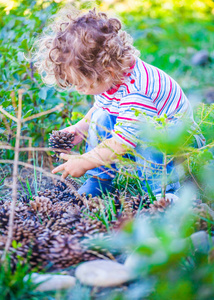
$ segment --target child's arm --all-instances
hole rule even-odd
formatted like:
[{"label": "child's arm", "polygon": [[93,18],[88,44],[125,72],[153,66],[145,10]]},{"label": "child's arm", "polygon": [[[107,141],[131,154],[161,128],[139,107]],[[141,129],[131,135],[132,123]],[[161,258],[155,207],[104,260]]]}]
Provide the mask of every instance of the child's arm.
[{"label": "child's arm", "polygon": [[62,131],[73,133],[75,135],[74,139],[72,143],[75,145],[81,142],[86,134],[87,134],[89,126],[92,113],[97,109],[94,107],[92,107],[85,116],[85,117],[78,122],[74,125],[72,125],[63,129]]},{"label": "child's arm", "polygon": [[66,178],[69,174],[74,177],[79,177],[85,174],[89,170],[103,165],[110,164],[115,161],[118,155],[122,155],[126,153],[128,149],[125,145],[119,142],[113,137],[109,139],[107,139],[100,144],[92,150],[82,155],[76,155],[74,156],[65,154],[61,154],[61,157],[67,161],[67,162],[55,168],[51,173],[55,173],[63,171],[62,178]]}]

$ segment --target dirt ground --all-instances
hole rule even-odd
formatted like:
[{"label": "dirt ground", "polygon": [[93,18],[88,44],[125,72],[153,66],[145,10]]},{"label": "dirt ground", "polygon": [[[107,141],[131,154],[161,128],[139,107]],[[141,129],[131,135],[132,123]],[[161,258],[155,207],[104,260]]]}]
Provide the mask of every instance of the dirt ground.
[{"label": "dirt ground", "polygon": [[[34,172],[34,170],[29,168],[19,167],[17,182],[18,200],[21,196],[28,195],[35,195],[37,191],[43,191],[46,189],[53,189],[55,186],[54,181],[56,181],[52,178],[38,171]],[[4,182],[0,185],[0,199],[4,200],[9,199],[11,200],[12,194],[12,184],[13,180],[12,175],[12,168],[5,166],[0,165],[0,181],[4,178],[5,178]],[[50,170],[46,169],[47,173],[49,171],[50,173]]]}]

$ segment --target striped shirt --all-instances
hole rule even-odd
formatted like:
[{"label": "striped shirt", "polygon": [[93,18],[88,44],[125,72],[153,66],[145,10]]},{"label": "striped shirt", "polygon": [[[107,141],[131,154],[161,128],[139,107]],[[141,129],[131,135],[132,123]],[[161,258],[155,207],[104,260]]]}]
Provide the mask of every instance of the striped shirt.
[{"label": "striped shirt", "polygon": [[[197,126],[193,119],[193,113],[189,101],[176,81],[173,79],[163,71],[137,58],[136,59],[136,64],[132,67],[132,72],[128,73],[124,83],[99,95],[95,95],[95,107],[100,108],[106,111],[111,115],[117,117],[115,126],[112,134],[118,141],[134,148],[136,147],[138,135],[137,133],[138,129],[137,123],[142,122],[144,115],[151,118],[165,115],[169,121],[173,121],[177,120],[177,115],[184,115],[192,120],[193,127]],[[204,144],[203,136],[197,140],[199,148]]]}]

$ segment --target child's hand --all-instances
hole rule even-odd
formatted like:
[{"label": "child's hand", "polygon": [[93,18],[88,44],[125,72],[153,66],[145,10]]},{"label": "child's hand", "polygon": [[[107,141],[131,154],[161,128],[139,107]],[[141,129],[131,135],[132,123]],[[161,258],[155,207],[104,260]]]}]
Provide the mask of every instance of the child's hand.
[{"label": "child's hand", "polygon": [[80,143],[81,142],[82,142],[84,135],[78,130],[77,129],[75,125],[71,125],[73,126],[70,126],[61,130],[62,132],[66,132],[73,133],[74,135],[74,141],[73,139],[72,144],[76,145]]},{"label": "child's hand", "polygon": [[82,155],[69,155],[61,153],[60,156],[62,158],[68,161],[52,170],[53,175],[54,174],[58,172],[64,171],[62,174],[62,178],[65,179],[69,174],[73,177],[80,177],[86,173],[87,169],[85,169],[85,160],[80,156]]}]

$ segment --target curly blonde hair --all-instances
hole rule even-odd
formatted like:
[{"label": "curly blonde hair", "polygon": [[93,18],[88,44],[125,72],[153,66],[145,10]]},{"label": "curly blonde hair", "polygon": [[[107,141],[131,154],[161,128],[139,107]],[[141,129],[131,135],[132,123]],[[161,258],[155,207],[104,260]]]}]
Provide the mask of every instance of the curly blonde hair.
[{"label": "curly blonde hair", "polygon": [[133,62],[133,56],[139,56],[139,53],[132,44],[132,38],[126,32],[121,30],[121,22],[116,18],[108,18],[106,14],[99,12],[97,14],[95,8],[87,13],[81,15],[79,11],[69,10],[60,11],[57,17],[49,27],[51,30],[48,34],[44,34],[37,42],[38,45],[36,55],[36,60],[35,64],[45,83],[58,86],[64,89],[73,85],[79,89],[86,88],[92,88],[97,86],[101,83],[105,83],[112,82],[112,73],[113,73],[115,85],[123,81],[127,72],[130,72],[130,67]]}]

